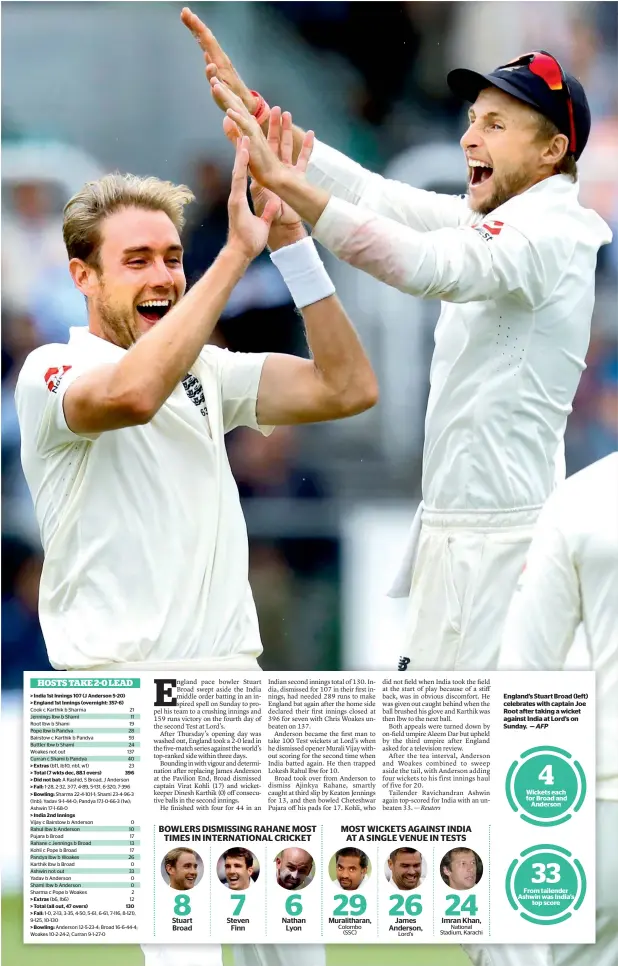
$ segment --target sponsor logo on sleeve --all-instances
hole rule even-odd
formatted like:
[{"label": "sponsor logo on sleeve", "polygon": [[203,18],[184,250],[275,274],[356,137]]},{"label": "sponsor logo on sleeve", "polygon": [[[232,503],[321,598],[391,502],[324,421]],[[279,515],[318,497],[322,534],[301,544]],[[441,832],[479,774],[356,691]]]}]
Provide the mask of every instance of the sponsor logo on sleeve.
[{"label": "sponsor logo on sleeve", "polygon": [[70,370],[73,367],[69,365],[68,366],[54,367],[50,367],[46,372],[44,377],[48,390],[53,393],[56,393],[62,379],[66,372]]},{"label": "sponsor logo on sleeve", "polygon": [[491,220],[486,222],[481,225],[472,226],[474,230],[478,232],[486,241],[490,241],[495,237],[499,235],[504,225],[503,221]]}]

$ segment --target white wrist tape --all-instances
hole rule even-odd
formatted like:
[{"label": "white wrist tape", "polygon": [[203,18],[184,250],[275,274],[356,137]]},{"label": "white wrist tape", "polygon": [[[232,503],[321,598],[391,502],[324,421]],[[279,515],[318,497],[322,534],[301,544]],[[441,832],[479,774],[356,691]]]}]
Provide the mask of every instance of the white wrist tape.
[{"label": "white wrist tape", "polygon": [[301,240],[270,253],[270,258],[282,275],[297,308],[301,309],[334,294],[335,288],[310,237],[306,237]]}]

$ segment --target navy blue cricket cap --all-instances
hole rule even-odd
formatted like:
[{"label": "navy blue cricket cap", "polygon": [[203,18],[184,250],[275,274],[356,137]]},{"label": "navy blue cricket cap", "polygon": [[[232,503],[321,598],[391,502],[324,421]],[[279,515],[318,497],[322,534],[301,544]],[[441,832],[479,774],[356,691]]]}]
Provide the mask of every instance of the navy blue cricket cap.
[{"label": "navy blue cricket cap", "polygon": [[565,73],[557,59],[547,51],[536,51],[521,56],[485,75],[465,68],[451,70],[447,76],[447,82],[452,92],[463,100],[474,102],[482,89],[493,86],[530,105],[554,123],[560,132],[569,137],[569,151],[578,160],[588,140],[591,123],[591,116],[588,101],[581,83],[572,75]]}]

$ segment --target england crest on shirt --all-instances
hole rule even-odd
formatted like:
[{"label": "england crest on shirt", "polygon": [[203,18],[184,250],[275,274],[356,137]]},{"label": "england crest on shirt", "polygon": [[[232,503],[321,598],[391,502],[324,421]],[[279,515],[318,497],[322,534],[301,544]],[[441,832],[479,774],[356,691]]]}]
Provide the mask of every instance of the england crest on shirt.
[{"label": "england crest on shirt", "polygon": [[188,397],[194,405],[200,409],[200,413],[204,416],[208,415],[204,392],[201,382],[193,374],[188,373],[181,382]]}]

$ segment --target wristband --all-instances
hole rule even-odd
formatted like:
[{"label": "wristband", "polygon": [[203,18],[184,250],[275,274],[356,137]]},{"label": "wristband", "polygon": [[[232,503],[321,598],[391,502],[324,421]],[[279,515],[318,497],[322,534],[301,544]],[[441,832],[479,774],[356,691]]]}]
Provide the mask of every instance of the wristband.
[{"label": "wristband", "polygon": [[308,237],[270,253],[270,258],[280,272],[289,290],[296,307],[300,309],[335,294],[335,288],[319,256],[312,238]]},{"label": "wristband", "polygon": [[260,125],[267,119],[270,113],[270,107],[263,97],[256,91],[251,90],[250,93],[258,99],[257,105],[251,113]]}]

